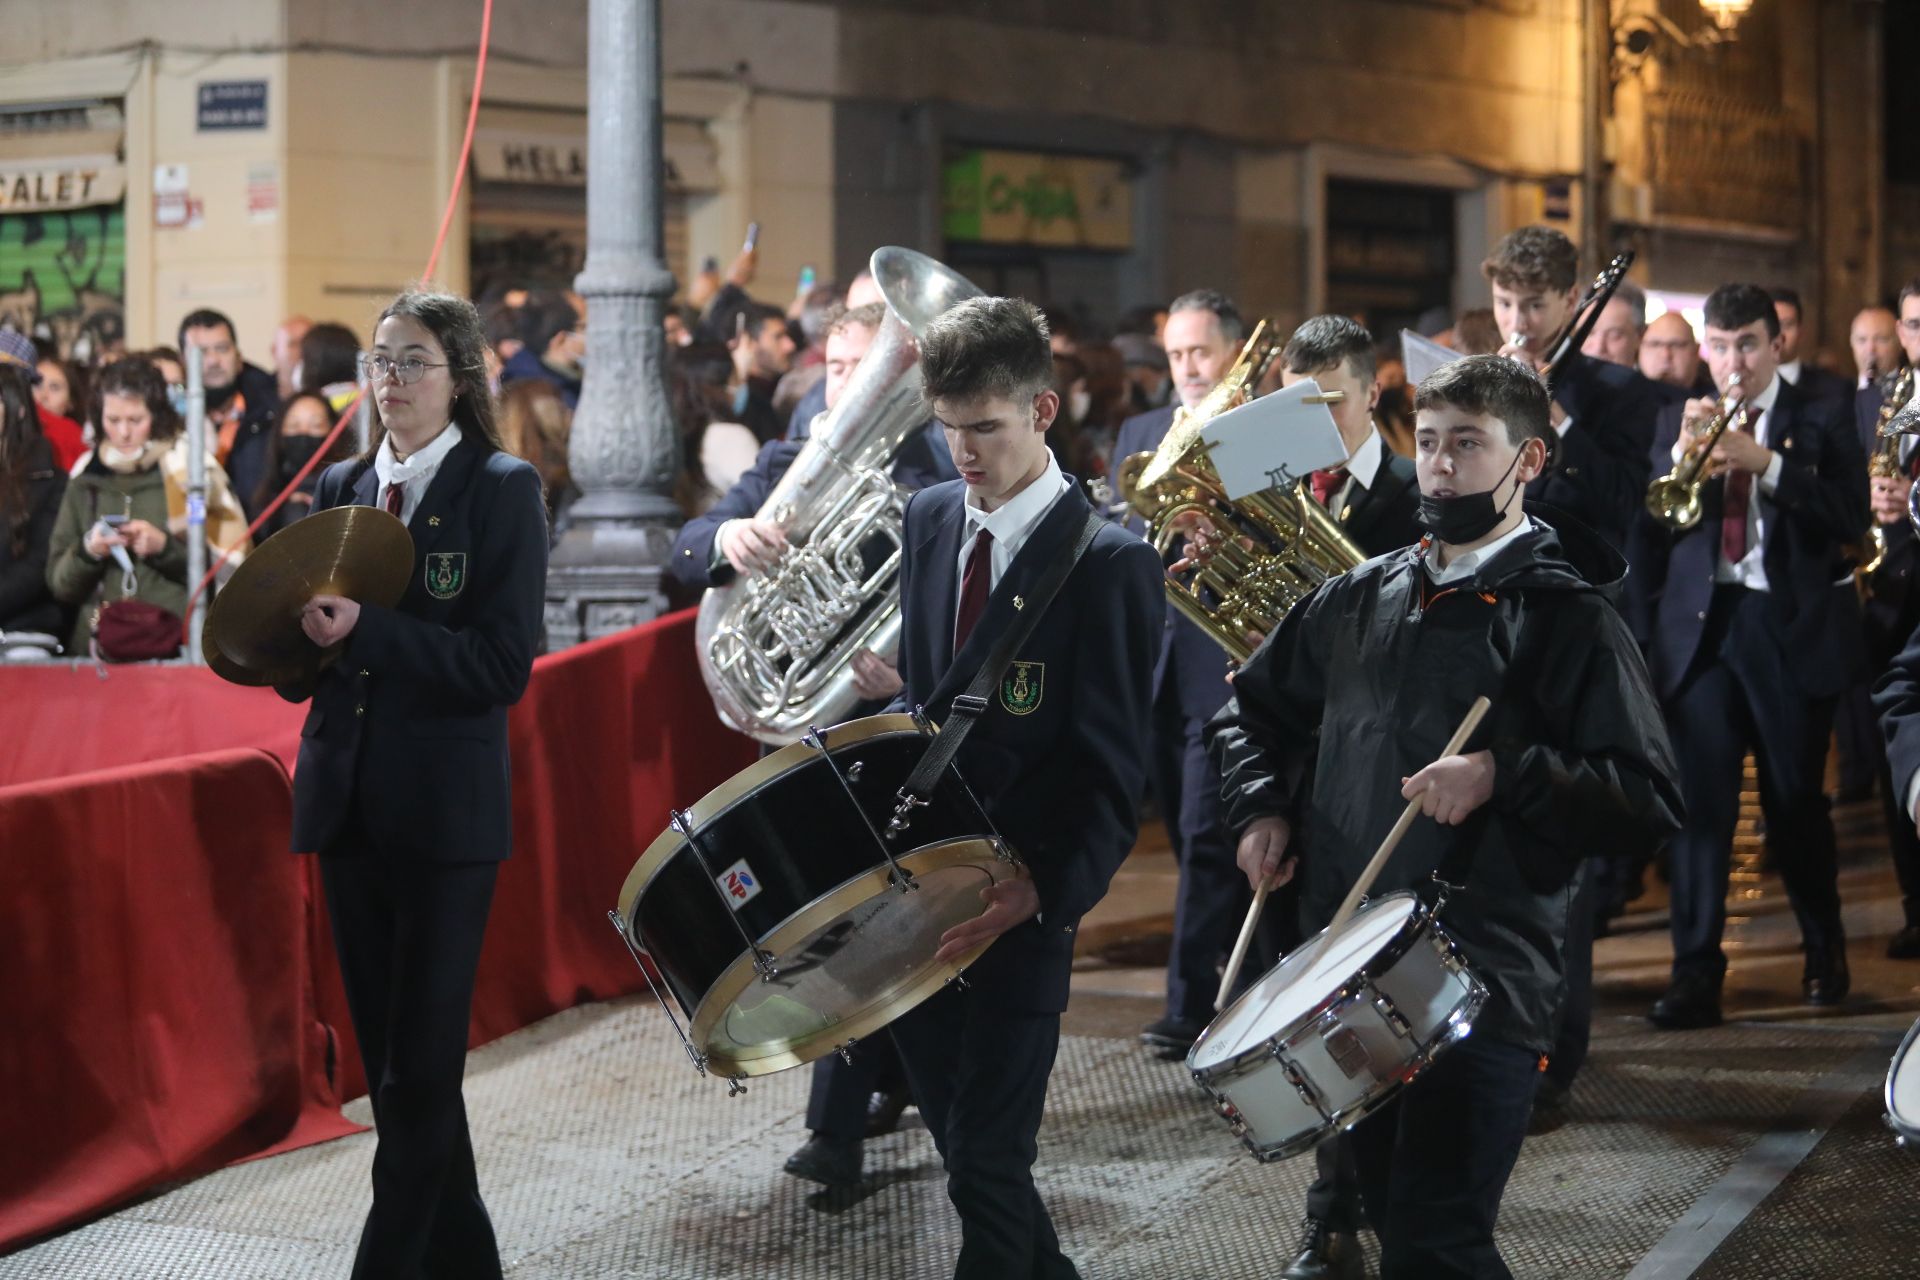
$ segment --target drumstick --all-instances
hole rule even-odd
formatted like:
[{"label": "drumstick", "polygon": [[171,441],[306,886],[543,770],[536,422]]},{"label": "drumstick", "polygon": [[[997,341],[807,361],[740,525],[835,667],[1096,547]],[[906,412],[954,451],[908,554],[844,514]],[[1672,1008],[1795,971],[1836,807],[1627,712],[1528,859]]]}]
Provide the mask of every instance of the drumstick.
[{"label": "drumstick", "polygon": [[1224,1008],[1231,988],[1248,951],[1257,922],[1272,883],[1271,877],[1264,877],[1255,892],[1252,902],[1224,971],[1214,1005],[1216,1012]]},{"label": "drumstick", "polygon": [[[1329,932],[1337,930],[1350,918],[1419,812],[1423,791],[1413,797],[1339,908],[1328,927]],[[1476,699],[1439,757],[1443,759],[1458,754],[1491,705],[1489,699],[1483,695]]]}]

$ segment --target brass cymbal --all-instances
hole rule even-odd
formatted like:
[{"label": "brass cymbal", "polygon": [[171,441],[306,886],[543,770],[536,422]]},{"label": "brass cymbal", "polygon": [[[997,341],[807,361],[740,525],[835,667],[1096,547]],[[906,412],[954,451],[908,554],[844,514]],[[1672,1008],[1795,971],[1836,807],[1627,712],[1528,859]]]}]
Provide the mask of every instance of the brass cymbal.
[{"label": "brass cymbal", "polygon": [[282,529],[253,551],[215,598],[204,626],[202,652],[209,666],[224,679],[244,686],[294,683],[310,678],[337,656],[342,645],[323,650],[307,637],[299,622],[303,608],[315,595],[330,594],[391,608],[401,600],[415,562],[411,536],[399,519],[375,507],[349,505],[322,510]]}]

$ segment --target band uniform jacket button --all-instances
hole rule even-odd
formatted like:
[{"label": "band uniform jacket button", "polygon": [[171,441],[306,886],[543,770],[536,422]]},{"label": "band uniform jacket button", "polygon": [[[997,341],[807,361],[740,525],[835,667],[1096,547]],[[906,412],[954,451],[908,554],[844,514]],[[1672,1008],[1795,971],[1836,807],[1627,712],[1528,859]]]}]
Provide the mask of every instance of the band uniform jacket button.
[{"label": "band uniform jacket button", "polygon": [[1577,476],[1579,472],[1578,467],[1569,465],[1566,469],[1566,473],[1569,478]]},{"label": "band uniform jacket button", "polygon": [[364,716],[366,708],[364,704],[357,704],[355,710],[355,716]]},{"label": "band uniform jacket button", "polygon": [[1699,611],[1697,614],[1697,620],[1703,621],[1706,619],[1707,615],[1705,611]]},{"label": "band uniform jacket button", "polygon": [[370,669],[359,669],[359,676],[363,678],[370,677]]}]

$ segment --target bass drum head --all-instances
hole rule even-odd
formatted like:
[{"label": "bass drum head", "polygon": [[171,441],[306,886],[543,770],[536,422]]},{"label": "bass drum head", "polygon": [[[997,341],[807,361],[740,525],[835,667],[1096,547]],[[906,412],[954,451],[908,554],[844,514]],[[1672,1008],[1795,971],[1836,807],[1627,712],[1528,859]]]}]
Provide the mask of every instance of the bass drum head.
[{"label": "bass drum head", "polygon": [[984,953],[986,944],[940,965],[932,961],[943,932],[984,912],[981,891],[1013,873],[995,840],[975,838],[929,845],[897,860],[919,886],[905,894],[891,884],[886,863],[852,879],[797,912],[760,942],[779,971],[768,981],[755,970],[751,953],[744,954],[716,981],[693,1014],[691,1039],[713,1073],[729,1078],[762,1075],[805,1064],[879,1030],[930,997]]},{"label": "bass drum head", "polygon": [[1367,966],[1413,917],[1420,904],[1411,893],[1396,893],[1365,903],[1336,935],[1325,929],[1286,957],[1223,1011],[1196,1040],[1188,1059],[1189,1069],[1199,1072],[1217,1070],[1285,1033],[1338,991],[1352,977]]},{"label": "bass drum head", "polygon": [[1916,1021],[1905,1037],[1890,1066],[1885,1089],[1885,1102],[1889,1127],[1897,1134],[1903,1146],[1920,1146],[1920,1021]]}]

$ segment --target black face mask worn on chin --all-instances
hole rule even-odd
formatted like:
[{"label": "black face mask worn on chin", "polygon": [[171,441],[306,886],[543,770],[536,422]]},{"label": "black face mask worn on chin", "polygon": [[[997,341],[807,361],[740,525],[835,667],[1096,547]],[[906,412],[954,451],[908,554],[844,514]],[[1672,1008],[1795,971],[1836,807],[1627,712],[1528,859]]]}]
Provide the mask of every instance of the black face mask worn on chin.
[{"label": "black face mask worn on chin", "polygon": [[1505,509],[1522,488],[1517,484],[1505,502],[1496,505],[1493,496],[1514,472],[1520,456],[1517,452],[1512,463],[1490,490],[1471,494],[1436,497],[1423,494],[1420,499],[1417,524],[1441,542],[1455,547],[1474,542],[1490,533],[1505,517]]}]

